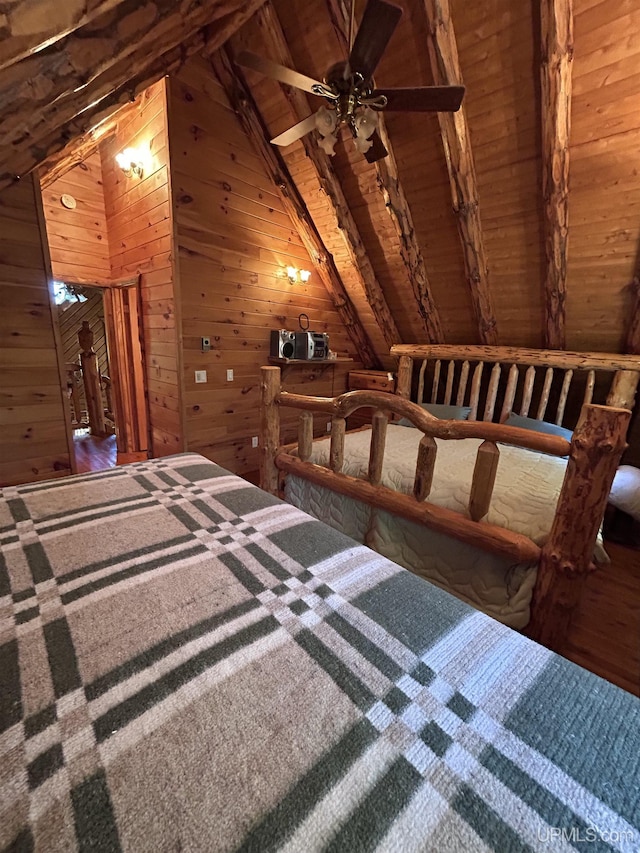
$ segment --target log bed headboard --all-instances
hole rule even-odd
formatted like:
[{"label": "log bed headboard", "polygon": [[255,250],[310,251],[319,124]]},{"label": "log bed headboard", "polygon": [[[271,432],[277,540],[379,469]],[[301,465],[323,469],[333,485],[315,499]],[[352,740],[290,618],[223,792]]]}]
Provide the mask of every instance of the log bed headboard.
[{"label": "log bed headboard", "polygon": [[[503,422],[510,416],[518,395],[520,402],[518,414],[525,416],[531,415],[539,420],[549,419],[548,409],[552,385],[558,384],[558,372],[563,375],[553,419],[558,426],[563,424],[571,384],[576,374],[586,373],[582,404],[592,403],[597,371],[612,374],[606,402],[608,406],[632,409],[640,376],[640,358],[636,356],[601,353],[586,353],[506,347],[438,345],[394,345],[390,353],[399,359],[397,394],[411,400],[412,379],[417,371],[417,403],[425,402],[464,405],[466,400],[471,408],[469,420],[494,421],[498,414],[496,407],[498,391],[506,371],[507,381],[498,421]],[[534,412],[530,411],[535,386],[540,396]],[[482,396],[483,378],[486,389]]]},{"label": "log bed headboard", "polygon": [[[562,642],[579,598],[580,584],[575,582],[593,569],[592,553],[617,465],[626,446],[625,439],[640,374],[640,360],[633,356],[477,346],[397,345],[390,352],[400,359],[396,394],[363,390],[350,391],[335,398],[318,398],[281,391],[279,367],[262,368],[261,459],[261,487],[277,495],[280,477],[288,472],[489,551],[539,562],[529,631],[540,643],[556,649]],[[482,521],[489,509],[499,455],[498,443],[515,445],[569,458],[551,530],[542,549],[528,538]],[[467,513],[454,512],[428,502],[437,450],[434,439],[480,438]],[[554,420],[561,424],[573,376],[578,371],[587,372],[581,414],[571,440],[504,424],[519,394],[519,414],[528,415],[538,379],[538,420],[546,413],[555,370],[564,371]],[[402,494],[380,483],[389,414],[407,418],[424,433],[418,453],[413,494]],[[342,473],[346,418],[358,409],[374,408],[368,475],[361,479]],[[474,418],[470,421],[438,420],[410,399],[415,366],[418,401],[425,398],[425,377],[432,362],[431,400],[439,403],[443,384],[445,403],[464,404],[468,397]],[[311,463],[314,412],[332,416],[329,468]],[[297,446],[280,447],[280,407],[290,407],[301,411]],[[592,403],[596,370],[614,373],[605,406]],[[502,366],[509,365],[498,424],[494,423]],[[482,373],[490,374],[480,417]],[[526,366],[519,384],[521,364]]]}]

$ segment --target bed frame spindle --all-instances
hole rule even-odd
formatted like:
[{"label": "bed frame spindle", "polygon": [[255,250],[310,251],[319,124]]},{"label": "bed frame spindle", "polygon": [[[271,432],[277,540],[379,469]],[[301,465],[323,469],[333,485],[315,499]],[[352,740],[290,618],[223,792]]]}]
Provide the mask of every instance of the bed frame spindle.
[{"label": "bed frame spindle", "polygon": [[437,452],[437,446],[433,437],[424,435],[419,444],[413,492],[415,498],[419,501],[424,501],[431,491]]},{"label": "bed frame spindle", "polygon": [[382,479],[382,475],[388,420],[387,416],[381,411],[376,411],[373,416],[372,421],[372,431],[368,472],[368,479],[374,485],[379,485]]},{"label": "bed frame spindle", "polygon": [[490,379],[484,413],[483,420],[490,423],[493,419],[498,387],[500,379],[502,366],[500,363],[496,363],[492,369]]},{"label": "bed frame spindle", "polygon": [[531,366],[526,370],[520,414],[524,417],[528,416],[531,403],[535,379],[535,366]]},{"label": "bed frame spindle", "polygon": [[471,410],[468,419],[472,421],[478,420],[477,419],[480,391],[484,363],[479,361],[474,370],[472,379],[470,403]]},{"label": "bed frame spindle", "polygon": [[434,375],[432,387],[431,402],[433,404],[437,403],[437,399],[439,384],[441,369],[441,360],[437,359],[435,363]]},{"label": "bed frame spindle", "polygon": [[416,402],[421,405],[424,401],[424,381],[425,373],[427,365],[427,361],[426,359],[422,361],[419,373],[419,378],[417,395]]},{"label": "bed frame spindle", "polygon": [[330,460],[330,466],[331,470],[337,473],[341,473],[344,463],[344,447],[346,427],[346,419],[338,416],[333,416],[331,423]]},{"label": "bed frame spindle", "polygon": [[573,369],[565,370],[556,416],[556,425],[562,425],[571,382],[573,377]]},{"label": "bed frame spindle", "polygon": [[451,403],[455,366],[455,362],[451,360],[448,365],[445,392],[444,404],[448,405],[452,404]]},{"label": "bed frame spindle", "polygon": [[499,450],[494,441],[484,441],[478,449],[474,469],[468,509],[471,518],[475,521],[479,521],[488,513],[494,488],[499,458]]},{"label": "bed frame spindle", "polygon": [[298,456],[302,461],[306,461],[311,457],[313,442],[313,414],[305,411],[300,414],[298,428]]},{"label": "bed frame spindle", "polygon": [[464,405],[464,401],[470,366],[469,361],[465,360],[463,363],[459,380],[458,389],[456,400],[456,405],[460,407]]},{"label": "bed frame spindle", "polygon": [[554,374],[553,368],[549,367],[546,371],[540,400],[536,416],[537,420],[543,420],[547,407]]},{"label": "bed frame spindle", "polygon": [[505,395],[500,417],[500,422],[504,423],[512,412],[516,393],[519,375],[518,365],[514,363],[510,368]]}]

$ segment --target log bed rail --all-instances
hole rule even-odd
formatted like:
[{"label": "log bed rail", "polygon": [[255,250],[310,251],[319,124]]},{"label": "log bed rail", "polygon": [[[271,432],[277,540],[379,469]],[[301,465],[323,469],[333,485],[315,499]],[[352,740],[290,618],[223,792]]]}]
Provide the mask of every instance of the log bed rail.
[{"label": "log bed rail", "polygon": [[[472,545],[519,562],[539,563],[532,607],[532,618],[526,632],[549,648],[558,648],[564,639],[572,613],[578,603],[581,584],[577,582],[595,568],[592,560],[593,550],[615,472],[626,444],[625,439],[631,412],[620,406],[585,404],[571,442],[561,437],[485,421],[451,421],[437,419],[408,399],[413,361],[409,356],[409,364],[400,357],[399,395],[378,391],[351,391],[334,398],[308,396],[281,391],[279,367],[262,367],[261,450],[261,487],[272,494],[280,494],[280,477],[287,472],[448,535]],[[569,456],[550,536],[542,548],[527,537],[482,521],[489,509],[499,458],[498,443],[510,444],[561,457]],[[481,439],[474,470],[467,515],[427,502],[438,450],[434,438],[449,440]],[[419,447],[412,495],[400,493],[381,484],[383,457],[389,415],[408,418],[424,434]],[[368,473],[362,479],[342,474],[347,416],[362,408],[374,408]],[[331,415],[329,468],[309,462],[313,443],[313,413]],[[300,409],[297,444],[280,447],[280,408]],[[629,361],[622,355],[619,371],[631,374]],[[428,347],[430,358],[447,347]],[[461,349],[482,351],[486,359],[486,348],[454,348],[459,357]],[[631,381],[623,382],[627,395]],[[596,369],[591,366],[570,369]]]}]

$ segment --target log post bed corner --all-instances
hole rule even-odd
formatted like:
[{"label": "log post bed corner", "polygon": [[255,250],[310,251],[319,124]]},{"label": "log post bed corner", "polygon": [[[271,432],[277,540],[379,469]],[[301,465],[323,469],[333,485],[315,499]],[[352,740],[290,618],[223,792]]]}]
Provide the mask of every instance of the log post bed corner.
[{"label": "log post bed corner", "polygon": [[[640,361],[634,356],[482,346],[398,345],[390,350],[399,361],[396,393],[364,390],[351,391],[334,398],[305,396],[282,391],[278,367],[262,367],[261,487],[270,493],[283,495],[279,481],[288,473],[320,486],[517,563],[537,564],[538,569],[531,604],[531,618],[525,633],[551,649],[561,648],[580,595],[583,580],[596,566],[592,557],[611,485],[626,444],[625,440],[640,374]],[[489,512],[501,445],[508,445],[568,459],[549,535],[541,545],[524,535],[483,520]],[[459,512],[428,502],[437,456],[436,438],[455,441],[480,438],[466,512]],[[418,449],[412,494],[401,493],[381,483],[387,426],[400,418],[405,418],[423,433]],[[572,380],[582,373],[584,381],[582,408],[571,439],[504,424],[519,400],[519,415],[526,417],[535,398],[537,420],[543,420],[556,386],[556,423],[562,425]],[[342,472],[347,418],[361,408],[374,409],[368,467],[358,478]],[[312,463],[313,413],[331,416],[330,448],[327,465]],[[428,402],[430,385],[430,402],[470,406],[469,420],[442,420],[428,413],[420,404]],[[299,410],[298,442],[280,446],[280,412],[282,408]],[[613,374],[605,406],[593,403],[597,371]]]}]

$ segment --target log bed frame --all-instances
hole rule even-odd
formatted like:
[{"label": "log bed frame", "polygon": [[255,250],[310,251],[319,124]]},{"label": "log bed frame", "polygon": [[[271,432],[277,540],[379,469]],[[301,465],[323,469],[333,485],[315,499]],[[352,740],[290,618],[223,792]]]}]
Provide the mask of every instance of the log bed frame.
[{"label": "log bed frame", "polygon": [[[395,345],[390,352],[399,359],[396,393],[363,390],[351,391],[331,399],[282,392],[278,367],[262,367],[261,454],[261,487],[270,493],[281,496],[281,479],[287,472],[453,537],[471,545],[517,561],[539,563],[527,634],[555,651],[562,646],[586,576],[595,568],[591,557],[613,479],[626,444],[625,440],[640,376],[640,360],[635,356],[482,346]],[[569,459],[550,534],[542,548],[525,536],[482,521],[489,509],[499,458],[498,441]],[[474,469],[467,515],[428,503],[437,451],[434,438],[455,440],[466,438],[482,439]],[[529,415],[535,385],[541,391],[535,417],[543,420],[548,407],[555,370],[564,371],[554,422],[562,425],[571,382],[576,372],[586,372],[583,406],[571,442],[559,436],[535,432],[504,424],[520,391],[519,415]],[[419,447],[412,495],[402,494],[381,484],[386,431],[390,415],[407,418],[424,433]],[[374,408],[368,476],[362,479],[342,474],[346,418],[361,408]],[[432,376],[430,401],[464,405],[471,376],[468,404],[472,409],[468,421],[438,420],[416,404],[424,400],[428,364]],[[309,462],[313,441],[313,412],[332,416],[329,468]],[[297,444],[280,446],[280,407],[300,409]],[[614,374],[605,406],[592,404],[597,370]],[[498,424],[493,422],[503,366],[509,366]],[[417,403],[410,400],[414,369],[417,374]],[[482,375],[489,374],[488,386],[481,395]],[[536,369],[543,369],[542,387],[536,383]],[[481,397],[485,396],[482,417],[478,419]]]}]

